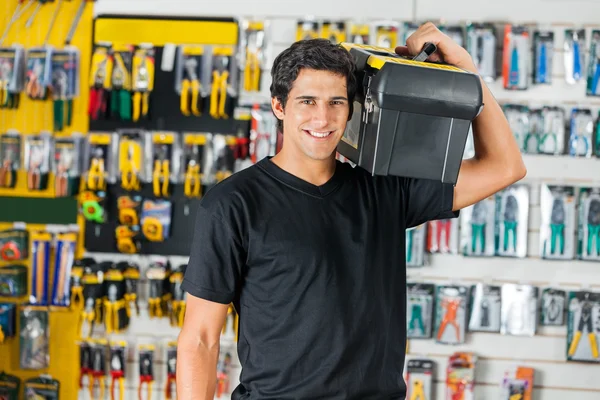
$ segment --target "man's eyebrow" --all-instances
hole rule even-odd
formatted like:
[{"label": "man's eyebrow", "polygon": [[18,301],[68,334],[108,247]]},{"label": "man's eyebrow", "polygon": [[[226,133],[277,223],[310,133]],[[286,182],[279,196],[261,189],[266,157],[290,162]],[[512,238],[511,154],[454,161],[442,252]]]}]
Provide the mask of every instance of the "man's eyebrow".
[{"label": "man's eyebrow", "polygon": [[[294,97],[296,98],[294,99],[301,100],[311,100],[319,98],[317,96],[303,95],[301,96]],[[346,100],[348,99],[344,96],[333,96],[335,97],[331,97],[330,100]]]}]

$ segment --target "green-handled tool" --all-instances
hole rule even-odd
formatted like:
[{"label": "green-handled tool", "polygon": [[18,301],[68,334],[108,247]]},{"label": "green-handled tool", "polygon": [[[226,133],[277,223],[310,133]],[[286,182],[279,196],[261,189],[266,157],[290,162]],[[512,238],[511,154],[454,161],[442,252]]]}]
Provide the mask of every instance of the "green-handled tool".
[{"label": "green-handled tool", "polygon": [[550,222],[551,234],[550,253],[555,255],[556,251],[556,245],[558,240],[559,246],[559,253],[564,255],[564,250],[565,242],[564,238],[565,218],[565,211],[564,202],[562,198],[555,198],[553,202],[551,214],[551,224]]},{"label": "green-handled tool", "polygon": [[477,253],[477,242],[479,241],[481,248],[481,254],[485,253],[486,244],[485,231],[486,225],[487,207],[485,200],[474,204],[471,219],[471,228],[472,250],[471,248],[473,254]]},{"label": "green-handled tool", "polygon": [[504,214],[504,243],[503,247],[504,251],[508,251],[509,247],[509,241],[513,251],[516,251],[517,247],[517,230],[519,209],[519,205],[515,195],[509,194],[506,199]]},{"label": "green-handled tool", "polygon": [[588,211],[587,226],[588,230],[587,247],[587,255],[598,255],[599,251],[598,250],[600,246],[600,200],[593,198],[590,202]]}]

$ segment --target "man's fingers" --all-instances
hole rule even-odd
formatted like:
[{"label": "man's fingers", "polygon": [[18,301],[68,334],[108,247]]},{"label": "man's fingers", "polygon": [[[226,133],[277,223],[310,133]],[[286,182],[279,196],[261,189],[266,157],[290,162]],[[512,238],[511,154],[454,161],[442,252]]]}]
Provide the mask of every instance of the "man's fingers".
[{"label": "man's fingers", "polygon": [[395,49],[396,54],[400,55],[401,56],[411,56],[407,46],[397,46]]}]

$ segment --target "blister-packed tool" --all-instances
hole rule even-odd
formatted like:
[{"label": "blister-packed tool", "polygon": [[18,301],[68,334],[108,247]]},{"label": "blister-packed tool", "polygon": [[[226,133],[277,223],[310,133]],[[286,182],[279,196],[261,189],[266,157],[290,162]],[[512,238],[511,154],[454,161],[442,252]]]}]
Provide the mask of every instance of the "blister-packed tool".
[{"label": "blister-packed tool", "polygon": [[[152,399],[152,389],[155,381],[154,372],[154,357],[155,345],[141,345],[138,347],[139,365],[139,377],[138,398],[141,400],[145,398],[148,400]],[[144,383],[146,387],[146,396],[143,395]]]},{"label": "blister-packed tool", "polygon": [[141,227],[138,225],[129,226],[127,225],[118,225],[115,229],[116,250],[120,253],[129,254],[135,254],[139,252],[141,247],[141,237],[142,239]]},{"label": "blister-packed tool", "polygon": [[427,224],[426,233],[427,231],[426,251],[430,253],[440,253],[444,254],[448,253],[455,254],[458,252],[458,246],[459,238],[458,233],[459,223],[459,219],[455,218],[451,219],[445,219],[430,221]]},{"label": "blister-packed tool", "polygon": [[565,79],[568,84],[574,84],[584,79],[586,75],[584,67],[585,57],[586,34],[585,29],[566,29],[564,33],[564,41],[563,45],[564,55]]},{"label": "blister-packed tool", "polygon": [[52,53],[53,51],[51,47],[46,47],[42,48],[29,49],[27,53],[27,64],[25,78],[25,92],[30,99],[37,100],[42,100],[46,99],[50,88],[52,84]]},{"label": "blister-packed tool", "polygon": [[[125,351],[127,346],[125,341],[116,341],[110,343],[109,365],[111,378],[111,382],[109,390],[110,394],[110,400],[125,400],[125,390],[124,383],[126,376],[126,368],[125,370],[126,356]],[[118,386],[118,397],[116,396],[115,391],[117,384]]]},{"label": "blister-packed tool", "polygon": [[574,186],[556,185],[545,183],[541,185],[540,204],[541,221],[540,230],[540,256],[544,259],[561,259],[566,260],[575,258],[576,246],[576,224],[577,212],[576,191]]},{"label": "blister-packed tool", "polygon": [[405,246],[405,258],[407,267],[420,267],[425,265],[425,248],[426,242],[427,224],[423,224],[406,229],[405,238],[406,243]]},{"label": "blister-packed tool", "polygon": [[230,386],[231,380],[230,378],[232,359],[231,353],[226,350],[220,353],[217,365],[217,381],[215,393],[218,398],[219,398],[230,392]]},{"label": "blister-packed tool", "polygon": [[24,165],[27,172],[27,186],[28,190],[33,191],[45,190],[48,185],[48,181],[51,164],[50,156],[52,153],[52,137],[50,133],[43,133],[36,135],[26,135],[24,142]]},{"label": "blister-packed tool", "polygon": [[483,283],[478,283],[471,287],[471,295],[468,331],[477,332],[500,332],[501,312],[501,305],[502,301],[501,294],[501,287],[496,285]]},{"label": "blister-packed tool", "polygon": [[251,111],[251,119],[250,142],[249,150],[251,161],[256,163],[266,157],[275,155],[276,150],[277,128],[277,121],[274,117],[270,109],[259,104],[254,104]]},{"label": "blister-packed tool", "polygon": [[172,220],[173,206],[171,201],[162,199],[154,200],[145,199],[142,204],[141,221],[141,231],[145,239],[154,242],[161,242],[168,239],[170,237]]},{"label": "blister-packed tool", "polygon": [[19,107],[21,93],[24,89],[25,79],[26,51],[21,45],[14,45],[11,47],[4,47],[0,48],[0,108],[15,109]]},{"label": "blister-packed tool", "polygon": [[407,360],[406,386],[407,390],[406,400],[431,400],[435,382],[434,380],[436,365],[434,360],[423,358],[416,358]]},{"label": "blister-packed tool", "polygon": [[105,332],[108,334],[123,332],[129,325],[130,315],[128,304],[125,298],[126,290],[126,283],[121,265],[117,264],[112,264],[104,276],[104,282],[105,292],[103,298],[103,308]]},{"label": "blister-packed tool", "polygon": [[563,109],[559,107],[546,105],[540,108],[529,109],[529,128],[524,138],[523,145],[523,152],[533,154],[542,154],[557,155],[564,154],[565,150],[566,136],[565,126],[566,126],[565,114]]},{"label": "blister-packed tool", "polygon": [[140,191],[142,182],[148,182],[149,173],[148,170],[153,166],[147,165],[152,153],[151,143],[149,134],[145,131],[141,130],[132,129],[130,130],[120,130],[118,133],[119,137],[118,154],[118,164],[119,182],[122,188],[128,191]]},{"label": "blister-packed tool", "polygon": [[600,355],[598,333],[600,330],[600,294],[588,291],[569,291],[567,326],[567,360],[571,361],[600,362]]},{"label": "blister-packed tool", "polygon": [[534,54],[533,67],[534,71],[533,78],[533,83],[538,84],[551,84],[552,80],[554,48],[554,31],[536,30],[533,35],[533,46]]},{"label": "blister-packed tool", "polygon": [[531,400],[534,384],[534,368],[519,366],[505,372],[501,385],[501,399],[506,400]]},{"label": "blister-packed tool", "polygon": [[396,47],[399,43],[400,27],[398,22],[389,20],[381,20],[379,21],[374,21],[372,24],[373,28],[372,31],[373,40],[369,41],[375,46],[387,48],[392,49]]},{"label": "blister-packed tool", "polygon": [[25,260],[29,257],[29,232],[24,229],[9,229],[0,231],[0,260],[9,262]]},{"label": "blister-packed tool", "polygon": [[91,399],[97,399],[101,400],[105,399],[106,381],[106,360],[108,345],[107,339],[96,339],[90,342],[90,355],[91,355],[89,376],[89,384],[88,388]]},{"label": "blister-packed tool", "polygon": [[202,197],[203,191],[205,160],[205,154],[210,144],[210,135],[201,133],[183,133],[183,161],[182,170],[185,196],[191,198],[198,198]]},{"label": "blister-packed tool", "polygon": [[33,232],[31,236],[31,249],[32,263],[31,267],[32,273],[30,303],[40,305],[50,305],[49,287],[50,277],[50,267],[52,244],[53,239],[51,234],[47,232]]},{"label": "blister-packed tool", "polygon": [[116,179],[117,151],[119,142],[117,134],[113,132],[90,132],[87,136],[87,145],[85,151],[85,179],[84,186],[85,190],[97,192],[106,190],[108,183],[115,183]]},{"label": "blister-packed tool", "polygon": [[100,263],[91,265],[85,266],[81,280],[83,287],[84,306],[81,310],[79,324],[79,330],[81,337],[91,337],[95,326],[103,324],[103,309],[102,305],[104,294],[104,273],[107,268],[107,266]]},{"label": "blister-packed tool", "polygon": [[114,63],[112,52],[112,45],[109,43],[97,43],[94,47],[92,57],[88,84],[90,88],[88,114],[91,120],[106,119],[108,108],[107,109],[108,95],[111,89],[111,80]]},{"label": "blister-packed tool", "polygon": [[55,50],[52,54],[52,90],[54,122],[54,132],[60,132],[72,125],[73,117],[73,100],[80,95],[79,91],[80,85],[79,79],[80,75],[80,53],[78,49],[74,47],[67,47],[60,50]]},{"label": "blister-packed tool", "polygon": [[0,297],[19,297],[27,295],[28,285],[28,269],[25,265],[17,264],[15,265],[8,265],[0,268]]},{"label": "blister-packed tool", "polygon": [[174,391],[173,392],[173,387],[176,383],[176,376],[177,354],[177,342],[169,342],[167,347],[166,368],[165,398],[166,399],[172,399]]},{"label": "blister-packed tool", "polygon": [[13,338],[16,334],[17,329],[16,326],[17,311],[15,303],[0,303],[0,344],[5,343],[8,339]]},{"label": "blister-packed tool", "polygon": [[520,284],[502,284],[502,290],[501,335],[528,336],[534,336],[536,332],[538,323],[538,309],[537,305],[539,294],[539,288],[530,285]]},{"label": "blister-packed tool", "polygon": [[14,188],[17,183],[17,172],[21,166],[21,135],[13,130],[0,135],[0,187],[5,188]]},{"label": "blister-packed tool", "polygon": [[54,155],[52,159],[52,170],[55,176],[54,189],[55,197],[69,197],[77,194],[80,186],[80,179],[82,174],[84,141],[82,136],[78,134],[73,134],[68,137],[58,137],[54,139]]},{"label": "blister-packed tool", "polygon": [[40,376],[27,379],[24,383],[24,398],[29,399],[34,399],[55,400],[59,400],[60,386],[60,382],[48,375],[42,375]]},{"label": "blister-packed tool", "polygon": [[129,308],[134,307],[137,315],[139,315],[140,311],[138,299],[138,286],[140,278],[140,270],[139,265],[133,262],[129,261],[124,261],[117,264],[119,268],[123,271],[123,275],[125,282],[125,300],[127,303]]},{"label": "blister-packed tool", "polygon": [[560,326],[564,325],[565,319],[565,310],[567,302],[567,294],[565,290],[550,288],[546,288],[542,291],[541,298],[541,306],[540,325],[549,326]]},{"label": "blister-packed tool", "polygon": [[180,110],[183,115],[199,117],[203,114],[205,102],[207,96],[206,87],[202,84],[207,81],[207,75],[205,74],[207,57],[205,54],[205,48],[201,45],[181,45],[178,49],[177,56],[175,89],[180,97]]},{"label": "blister-packed tool", "polygon": [[409,282],[406,286],[407,292],[407,338],[412,339],[432,338],[432,329],[434,314],[435,288],[434,284]]},{"label": "blister-packed tool", "polygon": [[[242,23],[242,35],[240,45],[240,54],[241,60],[240,65],[243,70],[243,92],[254,93],[260,92],[263,74],[268,63],[266,51],[267,49],[267,35],[268,23],[265,21],[255,21],[247,20]],[[331,34],[337,33],[332,31]]]},{"label": "blister-packed tool", "polygon": [[502,105],[503,112],[511,128],[514,137],[520,149],[524,149],[526,143],[529,143],[530,121],[530,110],[528,106],[520,104],[507,103]]},{"label": "blister-packed tool", "polygon": [[226,179],[233,174],[235,167],[235,150],[237,143],[237,139],[234,135],[214,134],[212,137],[212,150],[211,148],[214,164],[212,167],[214,171],[214,178],[217,183]]},{"label": "blister-packed tool", "polygon": [[42,306],[24,305],[20,307],[19,316],[19,325],[20,329],[19,336],[19,342],[20,348],[19,350],[20,368],[30,370],[40,370],[48,368],[50,363],[49,346],[49,315],[47,307]]},{"label": "blister-packed tool", "polygon": [[183,291],[181,286],[183,281],[187,264],[183,264],[173,270],[169,277],[169,285],[171,297],[170,304],[170,322],[171,326],[182,328],[183,325],[186,307],[185,296],[185,292]]},{"label": "blister-packed tool", "polygon": [[140,223],[140,219],[142,200],[142,196],[137,194],[131,195],[122,195],[117,198],[117,205],[118,221],[121,225],[130,226],[138,226]]},{"label": "blister-packed tool", "polygon": [[171,271],[170,264],[166,261],[153,261],[148,267],[146,271],[146,277],[149,283],[148,308],[150,318],[161,318],[168,315],[168,305],[171,294],[169,290],[169,278]]},{"label": "blister-packed tool", "polygon": [[52,282],[51,305],[55,306],[66,307],[70,306],[70,294],[71,270],[74,262],[77,240],[77,234],[72,232],[67,233],[61,233],[56,236],[55,241],[55,248],[53,261],[54,271]]},{"label": "blister-packed tool", "polygon": [[153,44],[142,44],[134,51],[132,70],[133,111],[132,119],[135,123],[141,119],[148,119],[150,116],[150,105],[151,95],[154,89],[155,69],[155,50]]},{"label": "blister-packed tool", "polygon": [[297,21],[296,26],[296,41],[314,39],[319,37],[319,22],[312,17],[307,17]]},{"label": "blister-packed tool", "polygon": [[577,258],[582,260],[591,261],[596,261],[600,260],[600,188],[596,187],[579,187],[577,214],[578,228],[577,247],[578,251]]},{"label": "blister-packed tool", "polygon": [[491,82],[495,80],[497,76],[496,62],[497,56],[496,49],[497,45],[496,30],[493,24],[489,23],[472,23],[467,26],[466,41],[466,47],[474,62],[479,73],[486,82]]},{"label": "blister-packed tool", "polygon": [[129,122],[132,118],[132,68],[134,48],[130,45],[124,44],[114,44],[112,48],[112,54],[113,64],[110,89],[110,118]]},{"label": "blister-packed tool", "polygon": [[527,241],[528,230],[530,191],[529,185],[524,184],[516,184],[508,187],[495,194],[496,200],[496,239],[495,243],[496,251],[496,255],[501,256],[523,258],[527,256],[528,240]]},{"label": "blister-packed tool", "polygon": [[461,239],[460,243],[461,247],[461,253],[466,256],[482,256],[489,257],[495,255],[495,196],[490,196],[461,211],[460,221],[461,227],[460,231]]},{"label": "blister-packed tool", "polygon": [[83,284],[82,279],[85,267],[88,267],[96,263],[95,259],[88,257],[80,259],[73,260],[73,265],[71,269],[70,284],[69,282],[70,290],[70,307],[80,313],[84,307]]},{"label": "blister-packed tool", "polygon": [[475,400],[475,370],[477,359],[474,353],[466,352],[458,352],[451,355],[449,358],[446,370],[446,379],[445,398],[452,400]]},{"label": "blister-packed tool", "polygon": [[504,30],[503,62],[502,66],[503,86],[506,89],[521,90],[528,89],[530,82],[530,75],[529,71],[531,47],[531,41],[528,28],[524,26],[506,24]]},{"label": "blister-packed tool", "polygon": [[0,398],[6,400],[19,400],[19,395],[21,386],[21,382],[20,378],[14,375],[11,375],[3,371],[0,374]]},{"label": "blister-packed tool", "polygon": [[466,341],[465,337],[466,333],[469,293],[468,287],[460,285],[442,285],[436,287],[436,298],[435,302],[436,306],[435,319],[435,339],[437,343],[446,344],[460,344]]},{"label": "blister-packed tool", "polygon": [[600,96],[600,30],[594,29],[591,33],[591,39],[590,44],[588,65],[587,74],[586,94],[589,96]]},{"label": "blister-packed tool", "polygon": [[336,21],[324,20],[321,24],[319,37],[327,39],[333,43],[336,44],[347,41],[347,27],[345,21]]},{"label": "blister-packed tool", "polygon": [[156,131],[151,133],[152,147],[152,184],[154,197],[169,197],[172,192],[172,185],[180,182],[178,178],[179,174],[181,155],[181,149],[178,135],[174,132],[168,132]]},{"label": "blister-packed tool", "polygon": [[593,118],[592,111],[588,108],[574,108],[571,110],[570,121],[569,146],[569,153],[571,156],[584,157],[588,158],[592,156],[593,152],[594,119]]},{"label": "blister-packed tool", "polygon": [[215,119],[228,119],[233,116],[233,111],[235,104],[236,93],[233,88],[236,86],[235,75],[231,72],[235,70],[235,65],[234,48],[223,46],[221,47],[214,47],[212,51],[212,62],[211,71],[209,108],[211,117]]},{"label": "blister-packed tool", "polygon": [[90,386],[90,375],[92,368],[92,362],[91,341],[87,340],[82,340],[78,342],[79,348],[79,364],[80,368],[79,379],[79,389],[83,388],[84,382],[84,377],[86,378],[88,386]]},{"label": "blister-packed tool", "polygon": [[349,36],[348,41],[352,43],[359,44],[370,44],[371,40],[370,38],[371,30],[369,24],[350,23],[349,32]]}]

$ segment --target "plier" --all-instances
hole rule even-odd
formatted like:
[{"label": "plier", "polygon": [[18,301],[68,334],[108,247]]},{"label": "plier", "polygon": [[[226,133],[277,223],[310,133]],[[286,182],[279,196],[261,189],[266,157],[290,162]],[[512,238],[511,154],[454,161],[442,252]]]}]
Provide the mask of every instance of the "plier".
[{"label": "plier", "polygon": [[168,196],[170,179],[170,170],[169,149],[167,145],[163,144],[158,151],[156,159],[154,163],[153,176],[153,189],[154,195],[158,197],[162,196],[166,197]]},{"label": "plier", "polygon": [[165,399],[173,399],[172,387],[176,382],[176,358],[172,357],[167,360],[167,378],[165,386]]},{"label": "plier", "polygon": [[[596,255],[600,254],[598,250],[600,246],[600,200],[596,199],[591,199],[588,211],[587,224],[588,231],[587,246],[587,255]],[[593,251],[594,243],[596,251]]]},{"label": "plier", "polygon": [[139,144],[133,141],[128,141],[127,146],[127,156],[126,161],[122,167],[121,174],[122,187],[127,190],[139,190],[139,186],[140,184],[138,176],[138,163],[141,158],[141,152],[139,146]]},{"label": "plier", "polygon": [[[92,369],[91,361],[92,357],[90,344],[86,342],[82,342],[79,347],[80,349],[80,368],[79,387],[82,388],[83,386],[83,376],[90,376]],[[91,389],[91,382],[88,383]]]},{"label": "plier", "polygon": [[143,54],[139,65],[137,69],[135,88],[135,91],[133,97],[133,121],[136,122],[143,116],[144,118],[148,113],[151,84],[150,80],[153,73],[153,66],[152,62],[146,54]]},{"label": "plier", "polygon": [[0,187],[9,188],[13,186],[15,175],[13,168],[13,151],[9,148],[4,155],[4,159],[0,168]]},{"label": "plier", "polygon": [[104,153],[101,148],[98,147],[94,149],[92,158],[90,164],[87,180],[87,188],[91,190],[105,190],[105,176]]},{"label": "plier", "polygon": [[105,369],[103,351],[105,350],[101,347],[94,347],[92,350],[92,369],[89,375],[89,389],[91,398],[95,400],[94,391],[94,387],[96,382],[98,382],[99,389],[100,393],[99,399],[105,399],[105,378],[106,374]]},{"label": "plier", "polygon": [[188,197],[201,197],[202,193],[202,186],[200,170],[200,156],[198,147],[201,145],[194,144],[192,148],[192,154],[188,163],[185,174],[184,181],[184,194]]},{"label": "plier", "polygon": [[461,340],[460,333],[460,326],[456,320],[458,311],[461,304],[461,300],[453,298],[451,299],[442,299],[442,306],[446,311],[439,327],[439,328],[437,337],[440,341],[448,324],[452,325],[455,329],[457,342]]},{"label": "plier", "polygon": [[116,382],[118,381],[119,387],[119,400],[124,400],[125,396],[124,381],[124,370],[119,353],[115,351],[111,351],[111,361],[110,365],[111,369],[111,375],[110,396],[111,400],[115,400],[114,390]]},{"label": "plier", "polygon": [[72,100],[67,98],[68,84],[68,77],[65,71],[61,70],[56,71],[55,84],[54,89],[56,93],[54,101],[54,127],[55,131],[61,131],[64,129],[65,125],[70,126],[72,117]]},{"label": "plier", "polygon": [[[199,96],[201,89],[201,83],[197,75],[198,60],[194,57],[189,57],[184,62],[185,74],[187,74],[182,81],[180,104],[180,108],[183,115],[188,116],[190,115],[190,108],[194,116],[201,116],[201,97]],[[190,99],[190,91],[191,93],[191,102]]]},{"label": "plier", "polygon": [[595,332],[594,331],[594,325],[592,313],[594,306],[592,302],[588,300],[587,293],[585,299],[581,304],[581,310],[577,328],[572,341],[569,347],[568,355],[573,356],[578,346],[584,328],[587,328],[588,338],[593,358],[595,359],[599,357],[599,350]]},{"label": "plier", "polygon": [[210,103],[210,115],[216,119],[223,118],[227,120],[228,116],[226,113],[226,105],[228,98],[228,93],[227,95],[229,73],[228,69],[229,61],[229,57],[225,55],[215,55],[213,65],[212,81]]},{"label": "plier", "polygon": [[131,82],[131,78],[120,53],[115,52],[114,56],[115,64],[113,68],[113,73],[111,78],[112,82],[111,99],[111,114],[117,114],[123,120],[131,120],[131,96],[130,92]]},{"label": "plier", "polygon": [[413,249],[414,233],[415,227],[406,230],[406,262],[408,263],[412,261],[412,253]]},{"label": "plier", "polygon": [[40,169],[43,159],[42,150],[37,147],[33,146],[30,151],[31,151],[30,157],[31,157],[30,163],[27,175],[28,179],[28,190],[39,190],[41,183],[41,173]]},{"label": "plier", "polygon": [[152,362],[149,357],[142,357],[140,360],[140,382],[138,390],[138,396],[139,400],[143,399],[142,393],[144,382],[147,386],[147,400],[152,400],[152,387],[154,380],[152,369]]},{"label": "plier", "polygon": [[550,222],[551,234],[550,253],[555,255],[556,249],[556,242],[559,241],[559,253],[562,254],[564,253],[564,248],[565,244],[564,239],[565,215],[564,201],[560,198],[555,198],[553,202],[551,214],[551,224]]},{"label": "plier", "polygon": [[504,251],[508,251],[509,245],[509,238],[510,240],[512,249],[516,252],[517,246],[517,230],[519,207],[518,201],[514,195],[509,194],[506,199],[504,214],[504,247],[503,245]]},{"label": "plier", "polygon": [[172,306],[172,311],[171,324],[172,326],[181,327],[183,326],[184,317],[185,315],[186,305],[185,301],[181,300],[174,300],[171,302]]},{"label": "plier", "polygon": [[486,236],[485,231],[486,225],[487,207],[482,200],[473,206],[471,221],[472,253],[477,253],[477,243],[479,240],[481,247],[481,253],[484,253],[486,248]]},{"label": "plier", "polygon": [[64,197],[68,195],[68,173],[71,167],[73,159],[72,153],[68,151],[64,151],[61,155],[57,168],[55,179],[55,196],[60,197]]},{"label": "plier", "polygon": [[430,235],[431,241],[429,248],[430,252],[448,252],[450,248],[450,241],[452,220],[448,219],[441,220],[431,221],[429,225],[431,231]]},{"label": "plier", "polygon": [[418,379],[414,379],[413,382],[411,395],[410,400],[429,400],[425,398],[424,389],[424,384],[422,380]]},{"label": "plier", "polygon": [[425,334],[425,329],[423,320],[422,305],[420,302],[413,302],[411,308],[411,316],[409,324],[409,329],[412,333],[415,329],[415,324],[418,324],[418,327],[423,334]]},{"label": "plier", "polygon": [[255,92],[260,91],[260,76],[261,72],[260,63],[260,52],[263,46],[264,34],[263,30],[258,30],[250,33],[248,39],[248,44],[246,52],[246,61],[244,73],[244,91]]},{"label": "plier", "polygon": [[93,85],[90,89],[90,97],[88,113],[91,119],[94,120],[98,119],[100,112],[105,113],[106,111],[106,105],[105,82],[107,73],[108,65],[110,61],[108,58],[112,56],[107,55],[99,64],[93,79]]},{"label": "plier", "polygon": [[42,99],[45,97],[45,93],[43,85],[41,83],[41,76],[43,72],[43,66],[39,59],[35,59],[34,64],[32,70],[28,72],[27,77],[27,81],[25,90],[28,96],[33,99]]},{"label": "plier", "polygon": [[118,300],[116,297],[116,291],[117,290],[113,291],[109,288],[107,297],[104,301],[104,310],[105,308],[104,318],[106,333],[109,334],[119,331],[119,309]]}]

